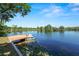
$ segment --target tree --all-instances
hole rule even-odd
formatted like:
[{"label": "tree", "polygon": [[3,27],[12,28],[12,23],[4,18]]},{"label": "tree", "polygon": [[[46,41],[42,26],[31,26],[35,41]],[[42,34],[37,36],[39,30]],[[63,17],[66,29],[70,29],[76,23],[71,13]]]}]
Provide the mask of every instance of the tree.
[{"label": "tree", "polygon": [[3,22],[9,21],[11,18],[14,18],[14,15],[15,17],[18,12],[21,16],[24,16],[28,14],[29,11],[30,13],[30,8],[31,8],[28,4],[24,3],[1,3],[0,6],[0,21]]},{"label": "tree", "polygon": [[0,34],[5,34],[5,31],[7,31],[6,28],[7,30],[7,26],[2,24],[0,21]]},{"label": "tree", "polygon": [[60,26],[59,29],[59,31],[64,31],[64,26]]},{"label": "tree", "polygon": [[3,31],[5,27],[4,26],[5,22],[10,21],[12,17],[13,18],[14,18],[18,12],[21,16],[24,16],[28,14],[29,11],[30,13],[30,8],[31,8],[28,4],[24,3],[1,3],[0,6],[0,31],[2,32]]},{"label": "tree", "polygon": [[45,32],[49,32],[53,31],[53,29],[51,25],[50,24],[46,26],[45,27]]},{"label": "tree", "polygon": [[0,22],[0,33],[3,29],[3,26]]},{"label": "tree", "polygon": [[12,25],[11,30],[11,32],[16,32],[17,28],[17,25]]},{"label": "tree", "polygon": [[23,31],[23,28],[22,27],[18,27],[18,31],[21,32]]},{"label": "tree", "polygon": [[39,29],[40,32],[44,32],[45,29],[43,29],[45,28],[41,26]]}]

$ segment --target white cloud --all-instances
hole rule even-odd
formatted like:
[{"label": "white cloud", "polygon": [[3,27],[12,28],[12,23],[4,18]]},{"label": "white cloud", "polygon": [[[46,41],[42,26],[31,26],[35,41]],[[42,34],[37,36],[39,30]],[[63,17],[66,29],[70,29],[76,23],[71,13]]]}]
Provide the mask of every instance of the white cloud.
[{"label": "white cloud", "polygon": [[49,9],[42,9],[41,13],[40,11],[41,14],[46,13],[50,11]]},{"label": "white cloud", "polygon": [[75,8],[72,8],[72,11],[79,11],[79,7]]},{"label": "white cloud", "polygon": [[43,16],[50,17],[52,16],[52,13],[47,13]]},{"label": "white cloud", "polygon": [[54,8],[53,11],[55,13],[61,12],[61,9],[57,8]]},{"label": "white cloud", "polygon": [[52,4],[51,9],[51,11],[54,13],[58,13],[63,12],[63,9],[59,6],[53,6]]},{"label": "white cloud", "polygon": [[[77,3],[72,3],[67,6],[63,8],[61,6],[51,5],[50,6],[45,8],[41,10],[41,15],[45,16],[46,17],[52,17],[57,16],[55,17],[60,16],[69,16],[73,14],[74,15],[78,14],[77,15],[79,14],[73,12],[75,11],[79,11],[79,4]],[[65,8],[67,9],[64,9]]]},{"label": "white cloud", "polygon": [[68,9],[69,7],[71,11],[79,11],[79,3],[72,3],[68,5]]},{"label": "white cloud", "polygon": [[63,13],[63,9],[59,6],[51,5],[49,7],[42,9],[40,13],[45,16],[48,17],[50,17],[54,15],[60,15],[60,13]]}]

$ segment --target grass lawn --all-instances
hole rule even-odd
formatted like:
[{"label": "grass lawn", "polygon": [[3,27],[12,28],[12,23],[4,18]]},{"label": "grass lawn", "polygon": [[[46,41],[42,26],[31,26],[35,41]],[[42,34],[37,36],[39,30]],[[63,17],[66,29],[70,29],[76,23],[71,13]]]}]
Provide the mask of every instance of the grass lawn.
[{"label": "grass lawn", "polygon": [[0,44],[4,44],[9,43],[9,41],[7,37],[0,37]]},{"label": "grass lawn", "polygon": [[8,44],[0,45],[0,56],[17,56],[18,55],[10,43]]}]

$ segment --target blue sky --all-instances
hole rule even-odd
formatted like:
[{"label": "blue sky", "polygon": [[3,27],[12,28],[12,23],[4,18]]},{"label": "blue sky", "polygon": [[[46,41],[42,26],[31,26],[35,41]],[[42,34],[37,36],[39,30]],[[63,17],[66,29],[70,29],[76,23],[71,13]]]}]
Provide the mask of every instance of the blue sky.
[{"label": "blue sky", "polygon": [[52,24],[50,25],[58,27],[62,25],[63,26],[79,26],[79,4],[77,3],[32,3],[28,4],[31,6],[31,11],[32,12],[28,13],[29,14],[23,17],[18,14],[17,15],[16,17],[15,17],[10,21],[5,24],[9,26],[16,25],[19,27],[19,26],[24,27],[31,27],[44,26],[48,24]]}]

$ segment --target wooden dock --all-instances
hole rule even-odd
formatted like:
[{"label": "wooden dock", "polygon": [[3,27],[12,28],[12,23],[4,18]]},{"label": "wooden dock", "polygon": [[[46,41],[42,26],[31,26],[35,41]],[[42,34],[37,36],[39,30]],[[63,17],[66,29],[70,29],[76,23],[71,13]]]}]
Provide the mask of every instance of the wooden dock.
[{"label": "wooden dock", "polygon": [[10,43],[11,41],[22,40],[29,38],[30,38],[34,37],[30,34],[26,35],[18,35],[5,37],[0,37],[0,45]]},{"label": "wooden dock", "polygon": [[27,34],[29,35],[22,35],[10,36],[7,38],[11,41],[13,41],[25,39],[33,37],[31,34]]}]

